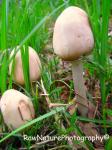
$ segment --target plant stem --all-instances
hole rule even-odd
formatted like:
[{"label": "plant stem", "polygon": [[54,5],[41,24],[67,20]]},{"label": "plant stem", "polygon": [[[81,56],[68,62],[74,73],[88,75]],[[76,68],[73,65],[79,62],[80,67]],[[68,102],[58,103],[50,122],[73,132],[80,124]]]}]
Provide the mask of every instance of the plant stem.
[{"label": "plant stem", "polygon": [[77,101],[78,101],[78,109],[79,111],[82,116],[87,116],[88,110],[88,102],[86,96],[86,91],[84,83],[83,72],[83,68],[82,61],[80,60],[76,60],[72,62],[72,70],[74,83],[74,87]]}]

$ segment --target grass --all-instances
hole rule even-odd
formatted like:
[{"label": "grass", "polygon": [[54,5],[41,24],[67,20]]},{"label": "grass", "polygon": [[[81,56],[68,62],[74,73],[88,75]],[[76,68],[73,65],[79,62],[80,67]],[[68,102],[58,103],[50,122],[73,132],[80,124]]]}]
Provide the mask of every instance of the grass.
[{"label": "grass", "polygon": [[[7,149],[16,149],[18,145],[23,145],[21,146],[28,149],[36,143],[29,141],[24,141],[19,132],[25,129],[25,134],[32,135],[36,136],[36,134],[48,134],[54,130],[54,135],[62,135],[66,133],[68,136],[71,132],[71,129],[76,132],[80,136],[84,135],[83,131],[77,126],[77,121],[92,123],[98,126],[101,126],[102,134],[106,133],[111,135],[110,130],[109,130],[112,126],[111,120],[107,119],[107,115],[112,116],[111,108],[107,108],[108,104],[108,98],[112,90],[112,70],[111,72],[112,64],[110,62],[111,44],[109,44],[108,29],[112,6],[111,5],[111,0],[102,0],[104,1],[96,0],[91,1],[87,0],[70,0],[66,2],[65,1],[43,0],[44,1],[38,0],[26,0],[16,1],[4,0],[0,6],[0,73],[0,95],[2,95],[6,90],[11,88],[15,88],[20,91],[23,92],[31,98],[34,105],[35,110],[36,114],[36,119],[35,119],[21,127],[11,132],[9,132],[7,128],[3,123],[2,116],[0,119],[0,127],[2,127],[4,133],[9,133],[5,136],[1,136],[0,143],[1,147],[5,148],[6,139],[8,143]],[[73,88],[73,84],[72,80],[64,79],[71,73],[69,69],[64,69],[60,62],[59,58],[54,55],[52,47],[52,28],[57,17],[63,9],[71,5],[75,5],[80,7],[86,10],[89,16],[90,21],[94,35],[95,41],[95,46],[93,52],[91,56],[85,59],[85,70],[88,69],[90,73],[90,75],[100,82],[101,106],[101,115],[99,119],[97,115],[97,117],[93,119],[88,118],[84,118],[75,113],[71,117],[71,115],[67,113],[65,108],[61,107],[55,109],[51,109],[47,108],[46,103],[46,97],[42,95],[43,91],[40,80],[33,84],[30,83],[29,78],[29,62],[28,57],[29,55],[27,50],[28,46],[33,47],[39,55],[41,60],[42,66],[42,79],[46,90],[51,101],[52,102],[64,103],[68,103],[73,102],[74,95]],[[12,76],[8,75],[8,66],[12,60],[13,61],[16,54],[21,48],[22,62],[25,82],[25,86],[21,86],[17,84],[12,80]],[[68,149],[73,149],[66,141],[56,142],[57,145],[51,148],[49,145],[44,144],[43,147],[38,147],[44,149],[56,148],[60,148],[64,146]],[[94,146],[90,141],[85,141],[82,145],[78,141],[74,141],[75,145],[80,145],[84,148],[88,147],[89,149],[93,150]],[[109,150],[110,147],[112,147],[112,138],[105,142],[105,149]],[[10,58],[9,56],[10,52],[15,48],[15,54]],[[62,128],[60,124],[63,122],[67,128]],[[31,129],[29,132],[26,128],[30,127],[31,125]],[[67,100],[62,101],[64,95]],[[15,145],[18,139],[19,144]],[[26,47],[24,50],[24,44]],[[13,76],[13,68],[12,70],[12,74]],[[67,120],[70,120],[69,124]],[[45,130],[45,133],[41,132]],[[18,48],[15,47],[18,45]],[[13,144],[10,142],[13,141]]]},{"label": "grass", "polygon": [[5,137],[0,140],[0,143],[7,139],[13,135],[24,129],[25,129],[30,126],[40,121],[53,115],[59,112],[64,111],[64,110],[63,106],[62,108],[56,108],[56,110],[53,110],[50,112],[37,118],[33,120],[21,127],[12,132]]},{"label": "grass", "polygon": [[[110,15],[111,1],[106,1],[104,0],[102,3],[102,5],[99,4],[102,2],[94,0],[93,1],[93,17],[91,17],[91,22],[94,22],[93,27],[94,34],[97,45],[96,43],[96,50],[94,58],[94,61],[101,65],[102,69],[105,70],[105,73],[102,74],[100,69],[97,71],[99,71],[100,87],[101,91],[102,105],[102,110],[104,122],[104,123],[106,127],[106,118],[105,109],[106,105],[107,97],[108,96],[106,92],[106,85],[105,87],[106,80],[108,61],[108,55],[107,51],[108,47],[108,33],[109,19]],[[101,21],[101,17],[102,15],[102,19]],[[100,33],[99,35],[97,34]]]},{"label": "grass", "polygon": [[[2,16],[1,31],[1,48],[2,50],[7,49],[7,39],[6,41],[7,37],[7,31],[8,23],[8,19],[7,12],[8,14],[7,9],[8,5],[7,1],[4,1],[2,4]],[[3,65],[1,67],[0,74],[1,74],[0,78],[1,86],[0,85],[1,89],[2,94],[7,88],[6,85],[7,85],[6,81],[7,83],[6,79],[7,81],[7,67],[8,67],[6,62],[7,60],[7,50],[4,57],[3,55],[3,59],[2,57],[3,61]]]}]

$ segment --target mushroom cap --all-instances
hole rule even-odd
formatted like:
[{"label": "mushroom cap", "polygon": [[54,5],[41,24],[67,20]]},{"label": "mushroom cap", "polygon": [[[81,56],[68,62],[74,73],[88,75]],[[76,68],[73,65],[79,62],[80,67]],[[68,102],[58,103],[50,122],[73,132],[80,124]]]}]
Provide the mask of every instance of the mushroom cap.
[{"label": "mushroom cap", "polygon": [[26,123],[34,118],[35,114],[33,105],[31,101],[27,96],[16,90],[12,89],[10,89],[5,92],[1,98],[0,105],[1,110],[4,120],[5,124],[7,125],[10,130],[15,129]]},{"label": "mushroom cap", "polygon": [[71,61],[78,59],[80,56],[85,55],[91,52],[91,51],[94,46],[94,39],[89,23],[88,17],[85,11],[79,8],[74,6],[69,6],[71,7],[66,8],[57,19],[54,27],[53,40],[53,45],[54,51],[58,56],[64,60]]},{"label": "mushroom cap", "polygon": [[[40,78],[41,70],[41,63],[38,55],[35,50],[31,47],[29,45],[28,49],[29,53],[29,69],[30,81],[35,81],[39,79]],[[23,85],[25,84],[23,72],[22,62],[21,55],[21,51],[19,50],[16,54],[15,58],[15,62],[13,76],[13,80],[19,84]],[[9,73],[11,76],[11,73],[13,61],[12,61],[9,66]],[[11,55],[10,53],[10,57],[13,55],[15,50],[12,50]]]}]

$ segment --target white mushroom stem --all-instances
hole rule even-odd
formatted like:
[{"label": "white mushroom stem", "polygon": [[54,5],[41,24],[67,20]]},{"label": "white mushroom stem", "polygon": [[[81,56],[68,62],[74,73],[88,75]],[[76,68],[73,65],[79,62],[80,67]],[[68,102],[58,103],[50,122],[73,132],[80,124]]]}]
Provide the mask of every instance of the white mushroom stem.
[{"label": "white mushroom stem", "polygon": [[84,84],[83,71],[83,65],[81,60],[76,60],[72,62],[72,71],[74,83],[74,87],[76,95],[76,97],[78,104],[77,103],[78,109],[79,111],[82,116],[87,116],[88,110],[88,102],[86,96],[86,89]]}]

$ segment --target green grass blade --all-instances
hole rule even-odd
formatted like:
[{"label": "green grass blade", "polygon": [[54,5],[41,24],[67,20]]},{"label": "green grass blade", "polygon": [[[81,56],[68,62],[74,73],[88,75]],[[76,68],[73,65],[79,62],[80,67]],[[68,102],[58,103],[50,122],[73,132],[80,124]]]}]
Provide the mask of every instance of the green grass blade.
[{"label": "green grass blade", "polygon": [[110,150],[111,147],[112,149],[112,137],[110,137],[110,139],[106,142],[105,146],[105,150]]},{"label": "green grass blade", "polygon": [[6,40],[7,34],[6,36],[7,32],[7,18],[8,20],[7,15],[7,1],[5,0],[3,1],[2,2],[2,21],[1,34],[1,46],[2,50],[6,49]]},{"label": "green grass blade", "polygon": [[[2,18],[1,33],[1,42],[0,40],[1,44],[1,48],[3,52],[7,47],[7,33],[8,19],[8,2],[9,1],[5,0],[3,1],[2,2]],[[6,68],[8,68],[7,64],[8,52],[6,49],[6,52],[3,57],[3,61],[0,69],[0,85],[1,93],[2,93],[6,90],[7,86],[7,73],[8,69]]]},{"label": "green grass blade", "polygon": [[[107,57],[107,51],[106,53],[107,49],[108,37],[108,32],[109,18],[110,14],[111,0],[104,0],[102,3],[102,29],[101,38],[102,36],[101,41],[101,47],[100,62],[101,64],[104,68],[105,70],[107,65],[107,59],[106,61]],[[101,89],[101,93],[102,101],[103,105],[105,105],[106,99],[106,95],[105,91],[106,93],[105,80],[105,76],[101,75],[100,78]]]},{"label": "green grass blade", "polygon": [[25,47],[24,45],[21,49],[21,54],[22,64],[24,77],[25,83],[26,88],[29,93],[30,91],[30,85],[29,72],[29,54],[28,47],[25,43]]},{"label": "green grass blade", "polygon": [[[78,120],[86,122],[90,122],[98,124],[104,124],[104,120],[91,119],[80,117],[78,115],[77,120]],[[106,120],[107,124],[107,125],[112,126],[112,121],[108,120]]]},{"label": "green grass blade", "polygon": [[58,113],[58,112],[62,112],[66,110],[65,109],[64,107],[60,107],[58,108],[57,108],[44,115],[37,118],[31,121],[17,129],[13,131],[9,134],[0,140],[0,144],[1,143],[15,134],[30,126],[40,121],[42,121],[42,120],[52,116]]},{"label": "green grass blade", "polygon": [[[99,61],[100,59],[100,63],[104,68],[106,71],[107,65],[107,50],[108,36],[108,32],[109,20],[110,12],[111,4],[111,0],[104,0],[102,3],[102,27],[101,38],[102,36],[101,41],[101,51]],[[104,121],[105,133],[106,131],[106,115],[105,111],[106,97],[107,97],[106,92],[106,88],[105,84],[106,76],[105,76],[101,74],[100,77],[100,84],[101,90],[102,106],[102,112]]]}]

